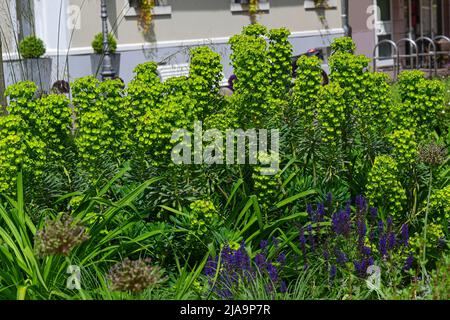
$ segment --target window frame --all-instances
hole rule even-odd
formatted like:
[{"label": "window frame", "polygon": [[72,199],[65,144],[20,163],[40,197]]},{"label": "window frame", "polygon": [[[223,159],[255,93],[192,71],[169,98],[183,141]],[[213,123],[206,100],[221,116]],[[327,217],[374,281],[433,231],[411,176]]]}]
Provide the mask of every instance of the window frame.
[{"label": "window frame", "polygon": [[[152,16],[171,16],[172,14],[172,7],[169,0],[163,0],[163,2],[168,4],[155,4],[155,6],[152,10]],[[124,9],[126,13],[125,12],[125,17],[135,17],[139,16],[139,11],[135,8],[130,6],[129,0],[125,0],[125,7]]]},{"label": "window frame", "polygon": [[[249,6],[248,1],[250,0],[231,0],[230,11],[233,12],[245,12],[249,11]],[[270,0],[258,0],[260,1],[259,6],[259,11],[270,11]],[[241,1],[244,1],[248,3],[241,3]]]}]

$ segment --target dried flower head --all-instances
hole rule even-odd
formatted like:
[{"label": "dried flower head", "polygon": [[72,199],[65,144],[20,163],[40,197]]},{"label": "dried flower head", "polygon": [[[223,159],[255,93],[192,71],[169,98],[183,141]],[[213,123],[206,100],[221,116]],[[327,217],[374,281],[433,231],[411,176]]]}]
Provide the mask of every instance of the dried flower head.
[{"label": "dried flower head", "polygon": [[133,261],[127,258],[111,268],[107,277],[110,283],[110,289],[113,291],[130,292],[135,293],[140,292],[150,287],[154,287],[165,281],[166,279],[162,277],[162,272],[160,268],[156,266],[151,266],[151,259],[140,259]]},{"label": "dried flower head", "polygon": [[429,143],[424,145],[421,145],[419,149],[419,157],[422,162],[428,165],[433,166],[438,166],[443,163],[447,154],[447,151],[443,145],[435,142],[436,141],[433,141]]},{"label": "dried flower head", "polygon": [[35,233],[35,250],[38,256],[45,257],[45,256],[61,254],[67,256],[69,255],[73,248],[89,239],[89,236],[83,226],[77,222],[68,214],[64,214],[55,220],[47,220],[43,228]]}]

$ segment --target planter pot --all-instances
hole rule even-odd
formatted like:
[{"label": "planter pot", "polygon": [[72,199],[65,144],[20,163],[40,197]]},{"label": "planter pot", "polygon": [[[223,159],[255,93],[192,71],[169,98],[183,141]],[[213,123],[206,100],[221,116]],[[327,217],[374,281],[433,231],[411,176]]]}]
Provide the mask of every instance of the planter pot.
[{"label": "planter pot", "polygon": [[[91,57],[91,68],[92,74],[100,80],[102,79],[101,72],[102,74],[102,65],[104,57],[104,55],[98,54],[92,54]],[[112,65],[112,66],[117,77],[120,73],[120,53],[110,54]]]},{"label": "planter pot", "polygon": [[12,66],[14,77],[14,82],[25,81],[32,81],[38,86],[38,90],[42,92],[49,92],[51,86],[52,58],[37,58],[35,59],[29,59],[17,60],[12,62]]}]

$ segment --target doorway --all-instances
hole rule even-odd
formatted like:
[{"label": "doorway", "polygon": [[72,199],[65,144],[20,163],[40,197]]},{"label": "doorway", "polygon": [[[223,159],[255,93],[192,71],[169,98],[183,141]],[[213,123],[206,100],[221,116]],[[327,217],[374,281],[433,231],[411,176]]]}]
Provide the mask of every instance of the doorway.
[{"label": "doorway", "polygon": [[[378,9],[376,12],[375,34],[377,43],[383,40],[393,40],[392,29],[392,24],[393,26],[392,17],[392,0],[376,0],[375,2]],[[378,56],[386,58],[392,56],[392,47],[388,44],[381,44],[378,48]]]},{"label": "doorway", "polygon": [[408,0],[409,4],[408,4],[410,37],[416,39],[423,36],[433,38],[438,35],[442,35],[444,32],[444,0]]}]

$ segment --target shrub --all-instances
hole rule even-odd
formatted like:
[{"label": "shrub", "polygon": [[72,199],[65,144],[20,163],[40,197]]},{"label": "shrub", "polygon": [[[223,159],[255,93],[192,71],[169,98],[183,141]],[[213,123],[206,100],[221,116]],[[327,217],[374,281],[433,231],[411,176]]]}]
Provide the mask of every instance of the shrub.
[{"label": "shrub", "polygon": [[200,47],[191,50],[190,54],[191,58],[189,84],[189,90],[185,91],[185,93],[189,92],[189,95],[196,100],[196,109],[193,113],[191,118],[192,120],[197,119],[204,120],[214,109],[218,102],[218,91],[220,86],[219,84],[222,78],[222,74],[223,68],[220,61],[220,55],[207,47]]},{"label": "shrub", "polygon": [[42,40],[34,36],[30,36],[26,37],[21,41],[19,45],[19,49],[21,56],[25,59],[36,59],[41,57],[45,54],[46,50],[44,43]]},{"label": "shrub", "polygon": [[98,92],[99,97],[97,101],[97,109],[103,111],[111,122],[113,130],[113,143],[112,147],[115,155],[118,159],[122,159],[127,154],[131,154],[133,127],[134,122],[131,116],[132,112],[132,108],[124,98],[125,93],[123,89],[123,83],[118,79],[111,79],[99,83]]},{"label": "shrub", "polygon": [[194,108],[194,101],[188,97],[180,96],[169,96],[160,107],[149,111],[137,120],[136,129],[136,136],[138,140],[137,147],[141,156],[149,160],[154,165],[170,163],[170,153],[173,146],[172,135],[175,129],[186,128],[189,123],[185,114],[185,110],[189,110]]},{"label": "shrub", "polygon": [[394,118],[397,126],[407,129],[416,128],[416,133],[419,139],[425,138],[429,133],[434,131],[439,126],[441,117],[445,110],[445,105],[444,86],[440,80],[429,80],[425,79],[423,73],[419,71],[403,71],[399,76],[398,84],[402,103],[395,108]]},{"label": "shrub", "polygon": [[69,101],[67,97],[63,95],[57,95],[53,94],[41,98],[37,102],[38,117],[36,121],[40,136],[47,146],[47,158],[55,160],[63,160],[62,156],[66,149],[71,145],[72,141],[71,129],[72,125],[72,111],[69,105]]},{"label": "shrub", "polygon": [[321,63],[320,59],[314,56],[312,57],[302,56],[297,61],[297,75],[293,89],[292,100],[294,111],[297,115],[302,123],[307,126],[311,126],[314,118],[315,118],[315,110],[319,92],[321,88],[322,76]]},{"label": "shrub", "polygon": [[354,53],[356,49],[356,45],[351,37],[341,37],[333,40],[331,44],[331,49],[333,54],[338,52],[354,54]]},{"label": "shrub", "polygon": [[[104,53],[103,34],[99,33],[95,35],[94,39],[91,44],[93,49],[96,54],[102,54]],[[108,47],[111,54],[115,54],[117,47],[117,41],[114,36],[114,35],[110,33],[107,37],[108,43]]]},{"label": "shrub", "polygon": [[284,100],[286,99],[286,95],[291,86],[292,76],[292,64],[291,60],[292,52],[292,46],[288,39],[290,31],[284,28],[278,29],[271,29],[268,34],[269,41],[268,54],[268,58],[270,62],[270,74],[272,94],[274,98]]},{"label": "shrub", "polygon": [[345,109],[344,92],[338,84],[331,84],[321,88],[319,92],[319,97],[317,103],[317,114],[319,123],[321,130],[322,141],[327,145],[334,149],[342,142],[343,135],[345,126],[348,126],[348,119],[345,113]]},{"label": "shrub", "polygon": [[28,125],[20,116],[14,115],[0,116],[0,193],[13,194],[17,176],[20,171],[24,172],[32,178],[40,176],[46,160],[45,153],[45,144],[38,136],[34,136],[30,131]]},{"label": "shrub", "polygon": [[27,81],[17,83],[8,87],[5,93],[10,99],[10,103],[6,108],[9,113],[13,115],[20,116],[23,120],[27,122],[30,127],[30,129],[35,130],[37,129],[36,122],[37,113],[36,112],[37,105],[34,99],[37,91],[37,86],[32,82]]},{"label": "shrub", "polygon": [[79,120],[79,128],[75,138],[75,141],[80,159],[79,165],[90,174],[91,177],[95,179],[104,170],[105,160],[106,159],[114,154],[114,150],[113,146],[114,142],[114,129],[112,121],[108,117],[106,113],[99,110],[84,112]]},{"label": "shrub", "polygon": [[188,241],[203,237],[218,224],[219,220],[219,216],[216,209],[214,205],[211,201],[203,200],[198,200],[190,203],[189,223],[190,223],[188,236],[186,238]]},{"label": "shrub", "polygon": [[236,95],[239,95],[238,106],[238,116],[242,124],[246,127],[257,127],[261,125],[264,119],[268,119],[274,116],[275,107],[272,103],[269,87],[270,87],[270,64],[267,55],[267,46],[266,41],[261,37],[256,37],[243,34],[233,36],[230,40],[232,50],[231,59],[237,79],[234,86]]},{"label": "shrub", "polygon": [[134,70],[135,76],[128,86],[127,94],[125,98],[125,103],[130,106],[132,113],[131,120],[135,122],[139,117],[141,117],[151,110],[159,107],[163,95],[164,87],[157,73],[157,64],[153,62],[147,62],[137,66]]},{"label": "shrub", "polygon": [[400,130],[396,130],[389,135],[388,139],[393,149],[393,157],[396,161],[398,165],[399,169],[403,170],[407,169],[412,165],[416,163],[418,154],[418,146],[415,140],[415,135],[414,131],[404,129]]},{"label": "shrub", "polygon": [[366,72],[364,75],[363,86],[365,90],[357,111],[357,122],[360,130],[368,130],[370,135],[378,133],[382,136],[388,131],[392,121],[391,116],[390,116],[393,103],[391,93],[391,89],[388,81],[389,77],[386,73],[380,72]]},{"label": "shrub", "polygon": [[444,230],[448,230],[450,222],[450,186],[447,186],[442,189],[437,190],[431,194],[430,198],[429,209],[431,221],[441,224],[444,228]]},{"label": "shrub", "polygon": [[398,221],[403,221],[404,215],[403,208],[406,197],[405,191],[398,180],[398,167],[396,162],[393,158],[383,155],[376,157],[372,169],[370,170],[366,189],[367,189],[366,193],[370,206],[376,207],[384,209],[386,213],[394,217]]},{"label": "shrub", "polygon": [[100,81],[96,78],[92,76],[89,76],[77,79],[72,85],[72,99],[74,107],[75,114],[77,118],[78,124],[82,117],[85,112],[95,111],[97,104],[96,102],[98,98],[98,88]]}]

